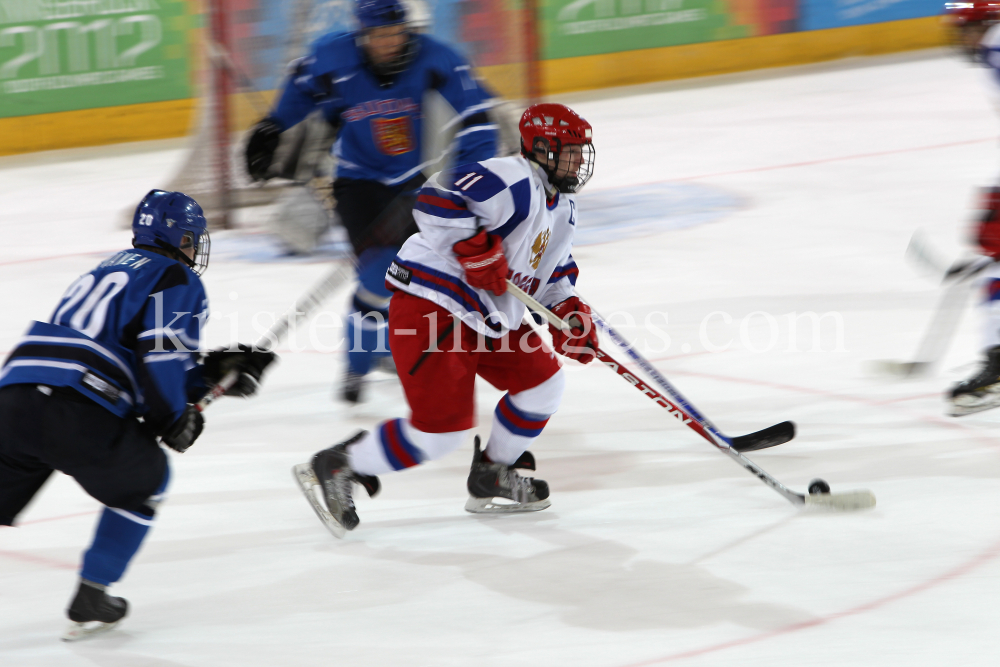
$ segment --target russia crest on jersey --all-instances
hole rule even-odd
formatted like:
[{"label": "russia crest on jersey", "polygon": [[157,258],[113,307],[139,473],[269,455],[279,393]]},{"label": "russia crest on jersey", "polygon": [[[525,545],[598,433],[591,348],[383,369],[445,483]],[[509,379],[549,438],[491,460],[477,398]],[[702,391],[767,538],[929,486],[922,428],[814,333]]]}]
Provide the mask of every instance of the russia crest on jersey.
[{"label": "russia crest on jersey", "polygon": [[549,229],[545,229],[537,236],[533,243],[531,248],[532,254],[529,262],[532,268],[537,270],[544,254],[547,248],[551,233]]},{"label": "russia crest on jersey", "polygon": [[411,119],[407,116],[389,119],[383,118],[371,118],[371,125],[374,141],[379,151],[386,155],[394,156],[403,154],[414,150],[414,145]]}]

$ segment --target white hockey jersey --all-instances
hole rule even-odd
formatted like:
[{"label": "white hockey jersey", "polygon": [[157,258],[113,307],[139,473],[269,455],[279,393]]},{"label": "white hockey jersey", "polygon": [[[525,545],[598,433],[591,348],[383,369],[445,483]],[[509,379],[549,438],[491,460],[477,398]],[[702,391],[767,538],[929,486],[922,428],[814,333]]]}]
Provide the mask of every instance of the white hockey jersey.
[{"label": "white hockey jersey", "polygon": [[509,293],[498,296],[487,290],[473,288],[464,281],[464,271],[453,250],[455,244],[474,235],[481,228],[502,238],[502,247],[508,263],[510,280],[547,306],[552,306],[572,296],[578,273],[571,251],[576,221],[576,203],[567,195],[558,193],[551,201],[547,201],[545,174],[522,156],[512,156],[463,165],[434,175],[419,192],[413,216],[421,232],[408,239],[387,271],[386,285],[391,289],[404,291],[435,303],[457,316],[468,326],[489,337],[498,338],[519,327],[526,307]]},{"label": "white hockey jersey", "polygon": [[1000,112],[1000,24],[995,24],[987,30],[980,42],[980,54],[982,61],[987,67],[985,76],[989,79],[986,85],[988,98],[996,111]]}]

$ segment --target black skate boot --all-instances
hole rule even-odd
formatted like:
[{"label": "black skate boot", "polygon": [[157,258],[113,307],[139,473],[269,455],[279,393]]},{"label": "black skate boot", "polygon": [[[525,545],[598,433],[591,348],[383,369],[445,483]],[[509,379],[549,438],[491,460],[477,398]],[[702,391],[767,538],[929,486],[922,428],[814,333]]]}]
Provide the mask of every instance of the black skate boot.
[{"label": "black skate boot", "polygon": [[[372,498],[378,493],[381,486],[377,477],[357,473],[350,468],[346,447],[359,441],[366,435],[367,431],[360,431],[347,441],[316,453],[309,464],[299,464],[293,468],[293,474],[317,514],[334,536],[340,538],[349,530],[353,530],[359,522],[352,495],[352,483],[360,484]],[[316,489],[320,493],[325,504],[321,504],[316,496]]]},{"label": "black skate boot", "polygon": [[[492,462],[481,449],[480,438],[476,435],[474,446],[474,456],[467,484],[470,496],[465,506],[466,511],[474,513],[506,513],[536,511],[544,509],[550,506],[548,485],[545,481],[528,477],[522,477],[516,472],[516,468],[535,470],[534,459],[530,452],[524,452],[515,464],[510,466]],[[504,498],[513,502],[507,503],[497,503],[495,498]]]},{"label": "black skate boot", "polygon": [[107,595],[105,586],[81,579],[77,592],[67,611],[67,615],[72,622],[62,637],[63,641],[74,641],[112,629],[128,612],[128,602],[124,599]]},{"label": "black skate boot", "polygon": [[961,416],[978,412],[1000,406],[1000,345],[987,349],[984,365],[976,375],[954,386],[948,393],[948,399],[951,405],[949,415],[954,416]]},{"label": "black skate boot", "polygon": [[357,404],[361,401],[363,388],[365,380],[365,376],[354,372],[348,366],[339,389],[339,394],[341,399],[346,402],[353,405]]}]

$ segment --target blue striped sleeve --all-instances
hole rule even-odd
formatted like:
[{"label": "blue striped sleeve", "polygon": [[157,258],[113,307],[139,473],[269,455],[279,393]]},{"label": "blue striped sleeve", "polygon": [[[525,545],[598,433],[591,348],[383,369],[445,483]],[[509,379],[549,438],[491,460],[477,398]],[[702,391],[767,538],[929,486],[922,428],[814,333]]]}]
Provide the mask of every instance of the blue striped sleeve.
[{"label": "blue striped sleeve", "polygon": [[435,217],[451,219],[475,217],[468,209],[465,201],[461,197],[449,192],[440,190],[426,185],[420,191],[414,208],[418,211]]},{"label": "blue striped sleeve", "polygon": [[514,207],[514,211],[510,218],[501,226],[492,232],[505,239],[516,229],[518,225],[526,219],[530,211],[531,193],[531,184],[528,177],[511,185],[509,189],[513,200]]},{"label": "blue striped sleeve", "polygon": [[493,198],[508,187],[501,178],[480,163],[467,163],[455,167],[442,181],[450,191],[477,202],[483,202]]}]

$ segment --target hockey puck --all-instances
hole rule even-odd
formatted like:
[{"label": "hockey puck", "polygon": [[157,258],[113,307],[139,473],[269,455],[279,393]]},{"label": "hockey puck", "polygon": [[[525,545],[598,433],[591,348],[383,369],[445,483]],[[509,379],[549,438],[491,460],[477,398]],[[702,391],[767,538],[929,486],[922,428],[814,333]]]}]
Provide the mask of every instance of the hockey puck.
[{"label": "hockey puck", "polygon": [[823,494],[829,494],[831,490],[829,484],[822,479],[818,478],[811,481],[808,487],[808,492],[810,495]]}]

